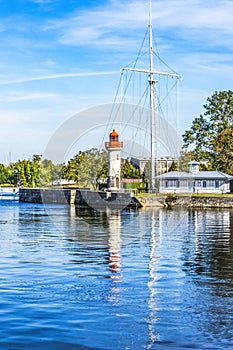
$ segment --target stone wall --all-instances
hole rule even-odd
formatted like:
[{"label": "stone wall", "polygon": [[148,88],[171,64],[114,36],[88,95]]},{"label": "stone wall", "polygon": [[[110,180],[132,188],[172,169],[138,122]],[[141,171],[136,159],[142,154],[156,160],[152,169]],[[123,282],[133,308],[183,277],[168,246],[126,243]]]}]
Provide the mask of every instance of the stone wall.
[{"label": "stone wall", "polygon": [[50,204],[71,204],[73,199],[74,202],[74,194],[71,192],[74,190],[66,189],[54,189],[32,188],[20,188],[19,191],[19,202],[39,203]]},{"label": "stone wall", "polygon": [[159,207],[164,207],[164,203],[165,203],[166,196],[162,196],[148,195],[146,196],[140,195],[136,197],[139,202],[140,202],[141,206],[146,208]]},{"label": "stone wall", "polygon": [[132,197],[130,193],[118,192],[114,192],[94,191],[82,189],[61,189],[27,188],[20,188],[19,193],[19,201],[22,202],[34,203],[55,204],[73,204],[82,206],[86,206],[95,209],[101,209],[107,207],[111,209],[123,209],[127,207],[134,207],[136,208],[141,206],[137,199]]},{"label": "stone wall", "polygon": [[233,208],[233,197],[229,195],[224,195],[222,196],[178,196],[174,206],[176,206],[180,205],[181,206],[185,206],[191,208]]},{"label": "stone wall", "polygon": [[[192,195],[188,196],[176,195],[166,194],[168,195],[159,196],[149,195],[145,196],[141,195],[137,197],[137,198],[144,208],[162,207],[167,208],[172,208],[180,206],[190,208],[233,208],[233,196],[229,195],[204,196]],[[175,198],[170,198],[173,196]]]}]

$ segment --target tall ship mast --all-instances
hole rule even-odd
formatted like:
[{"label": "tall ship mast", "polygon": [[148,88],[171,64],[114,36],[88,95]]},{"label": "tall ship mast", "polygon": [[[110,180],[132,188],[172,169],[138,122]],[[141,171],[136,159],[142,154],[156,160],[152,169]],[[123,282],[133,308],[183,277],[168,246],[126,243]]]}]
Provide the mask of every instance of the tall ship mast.
[{"label": "tall ship mast", "polygon": [[141,73],[145,73],[148,74],[148,80],[150,88],[150,100],[149,104],[150,112],[150,144],[151,160],[150,183],[150,188],[153,193],[155,190],[155,180],[157,165],[156,165],[158,157],[158,125],[157,121],[158,117],[158,109],[156,91],[155,86],[158,81],[154,79],[156,75],[166,76],[168,77],[180,79],[182,76],[174,73],[172,73],[154,70],[153,38],[152,21],[152,2],[153,1],[149,0],[149,23],[148,27],[149,31],[149,69],[143,69],[133,68],[127,67],[122,70],[129,71],[133,71]]}]

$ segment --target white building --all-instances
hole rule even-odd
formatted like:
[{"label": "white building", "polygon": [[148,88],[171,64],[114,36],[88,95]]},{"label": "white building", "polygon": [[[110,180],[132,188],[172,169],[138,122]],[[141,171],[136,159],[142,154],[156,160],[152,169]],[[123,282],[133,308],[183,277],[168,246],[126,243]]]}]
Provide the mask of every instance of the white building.
[{"label": "white building", "polygon": [[156,179],[159,180],[159,192],[162,193],[220,193],[218,194],[231,192],[231,188],[230,184],[233,183],[233,176],[217,171],[199,171],[199,163],[195,161],[189,162],[189,172],[180,171],[176,171],[168,172],[164,174],[157,176]]},{"label": "white building", "polygon": [[121,165],[121,151],[123,147],[123,143],[118,140],[119,136],[117,132],[113,129],[109,136],[109,142],[105,142],[105,147],[108,151],[108,189],[113,191],[115,190],[119,190],[120,188]]},{"label": "white building", "polygon": [[[157,174],[161,174],[168,171],[174,161],[176,163],[178,162],[177,158],[171,157],[161,157],[155,159],[155,166],[157,166],[156,172]],[[151,164],[151,158],[145,157],[131,157],[130,160],[131,164],[140,170],[140,171],[142,175],[143,173],[147,164]]]}]

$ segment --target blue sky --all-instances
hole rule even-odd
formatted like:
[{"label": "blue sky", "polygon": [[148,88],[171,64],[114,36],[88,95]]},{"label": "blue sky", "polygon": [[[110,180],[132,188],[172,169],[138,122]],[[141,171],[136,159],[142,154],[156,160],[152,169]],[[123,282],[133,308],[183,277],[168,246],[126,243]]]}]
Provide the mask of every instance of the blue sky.
[{"label": "blue sky", "polygon": [[[42,154],[54,132],[71,117],[80,111],[102,104],[113,102],[119,81],[120,70],[134,60],[140,47],[148,25],[148,3],[144,0],[98,0],[94,1],[62,0],[0,0],[0,109],[1,121],[0,162],[4,163],[30,157],[34,154]],[[202,107],[208,97],[216,91],[232,89],[233,63],[233,0],[211,0],[207,1],[191,0],[152,0],[153,16],[153,31],[155,46],[163,60],[183,77],[180,87],[180,114],[179,121],[180,133],[189,128],[193,119],[203,111]]]}]

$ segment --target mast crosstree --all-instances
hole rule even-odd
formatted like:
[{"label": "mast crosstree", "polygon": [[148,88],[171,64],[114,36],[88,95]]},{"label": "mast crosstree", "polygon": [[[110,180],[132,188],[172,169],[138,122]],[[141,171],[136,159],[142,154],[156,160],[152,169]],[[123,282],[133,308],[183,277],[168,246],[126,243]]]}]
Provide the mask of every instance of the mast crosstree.
[{"label": "mast crosstree", "polygon": [[122,71],[133,71],[141,73],[145,73],[148,74],[148,79],[150,87],[150,132],[151,162],[151,166],[150,183],[151,191],[154,192],[155,190],[155,169],[157,169],[158,148],[157,143],[158,138],[157,134],[158,130],[158,104],[157,102],[155,86],[158,81],[154,79],[155,75],[161,76],[165,76],[179,79],[183,77],[180,75],[167,72],[156,71],[154,68],[153,45],[152,17],[152,1],[150,0],[149,3],[149,65],[150,69],[140,69],[127,67],[122,69]]}]

